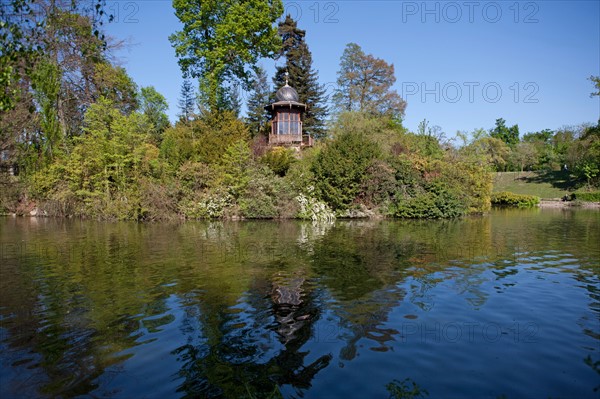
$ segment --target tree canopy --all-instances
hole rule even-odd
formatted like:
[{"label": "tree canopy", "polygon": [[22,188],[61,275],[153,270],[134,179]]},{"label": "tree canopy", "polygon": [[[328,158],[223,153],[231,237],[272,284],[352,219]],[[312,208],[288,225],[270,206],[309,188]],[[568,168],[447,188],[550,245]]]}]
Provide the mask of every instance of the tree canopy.
[{"label": "tree canopy", "polygon": [[406,103],[392,87],[396,80],[394,73],[394,66],[370,54],[366,54],[357,43],[348,43],[341,58],[337,82],[337,89],[333,97],[334,104],[339,111],[357,111],[364,112],[374,115],[383,115],[397,119],[403,118]]},{"label": "tree canopy", "polygon": [[278,33],[282,41],[281,56],[285,57],[285,65],[277,67],[273,80],[274,84],[272,98],[274,98],[276,91],[286,83],[286,72],[288,73],[289,83],[298,93],[300,102],[304,103],[308,106],[303,119],[303,130],[318,139],[324,135],[324,126],[328,111],[325,102],[325,90],[318,82],[318,73],[312,67],[312,55],[305,40],[306,32],[297,27],[297,22],[288,14],[284,20],[278,24]]},{"label": "tree canopy", "polygon": [[261,57],[272,57],[279,52],[281,41],[273,24],[283,11],[283,6],[281,0],[173,0],[174,12],[183,25],[182,29],[169,37],[179,59],[179,64],[185,76],[191,76],[199,79],[202,103],[209,110],[230,109],[231,93],[232,87],[229,83],[240,81],[246,88],[250,81],[250,70]]}]

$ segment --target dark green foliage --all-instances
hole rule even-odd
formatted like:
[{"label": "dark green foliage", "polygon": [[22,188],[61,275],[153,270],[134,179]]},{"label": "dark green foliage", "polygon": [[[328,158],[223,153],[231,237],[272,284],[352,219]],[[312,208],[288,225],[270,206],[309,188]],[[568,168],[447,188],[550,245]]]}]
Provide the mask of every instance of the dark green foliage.
[{"label": "dark green foliage", "polygon": [[267,78],[265,70],[259,67],[256,71],[254,79],[251,86],[252,90],[247,103],[247,116],[246,118],[251,137],[255,137],[259,135],[268,135],[268,122],[270,118],[270,114],[265,108],[270,102],[270,88],[267,82]]},{"label": "dark green foliage", "polygon": [[572,199],[587,202],[600,202],[600,191],[587,192],[583,192],[579,191],[572,194]]},{"label": "dark green foliage", "polygon": [[245,193],[249,182],[251,181],[250,171],[253,164],[252,156],[247,142],[243,140],[238,140],[228,147],[224,153],[221,166],[223,174],[223,183],[233,197],[238,198]]},{"label": "dark green foliage", "polygon": [[528,195],[517,194],[509,192],[499,192],[497,193],[493,193],[491,197],[491,202],[493,206],[502,206],[524,208],[528,208],[537,206],[539,204],[540,198],[536,196]]},{"label": "dark green foliage", "polygon": [[359,201],[368,207],[371,208],[384,204],[388,202],[397,189],[397,182],[395,176],[395,170],[387,163],[381,160],[376,160],[367,168],[365,177],[361,184],[359,197]]},{"label": "dark green foliage", "polygon": [[95,71],[93,79],[97,92],[94,100],[103,97],[109,100],[124,113],[128,114],[138,109],[139,105],[138,91],[137,86],[128,74],[124,68],[112,65],[107,62],[100,62],[95,65]]},{"label": "dark green foliage", "polygon": [[372,163],[381,153],[379,146],[367,138],[365,134],[357,132],[345,132],[338,136],[324,148],[317,156],[312,166],[318,195],[335,210],[345,210],[352,203],[359,193],[361,185],[367,174],[367,170]]},{"label": "dark green foliage", "polygon": [[46,160],[51,160],[54,154],[59,150],[63,136],[60,130],[58,115],[58,106],[60,87],[60,72],[57,65],[47,59],[39,61],[34,69],[32,75],[32,87],[34,91],[33,95],[39,109],[40,121],[40,129],[36,138],[39,145]]},{"label": "dark green foliage", "polygon": [[325,102],[325,90],[318,82],[318,73],[312,68],[312,56],[305,39],[306,32],[298,28],[296,22],[288,14],[286,19],[279,24],[278,33],[282,40],[282,46],[281,55],[286,57],[286,65],[277,68],[276,73],[273,79],[274,84],[273,101],[275,92],[285,84],[285,73],[289,72],[289,83],[298,93],[300,102],[307,104],[307,109],[303,119],[303,131],[316,138],[324,137],[325,131],[324,126],[328,111]]},{"label": "dark green foliage", "polygon": [[178,108],[180,109],[179,118],[180,122],[186,123],[190,121],[195,115],[196,94],[192,84],[189,79],[184,79],[181,87],[180,96],[178,100]]},{"label": "dark green foliage", "polygon": [[243,217],[253,219],[278,218],[277,201],[277,190],[274,183],[275,176],[263,169],[253,169],[251,177],[242,195],[239,199],[240,212]]},{"label": "dark green foliage", "polygon": [[422,188],[415,188],[413,196],[400,196],[394,203],[391,208],[391,215],[402,218],[423,218],[428,219],[449,218],[453,218],[464,215],[468,210],[466,204],[461,200],[459,192],[442,181],[435,181],[424,185]]},{"label": "dark green foliage", "polygon": [[578,140],[572,143],[568,150],[568,157],[573,171],[577,178],[584,182],[589,186],[600,186],[600,119],[596,126],[588,126],[584,128]]},{"label": "dark green foliage", "polygon": [[505,124],[505,120],[501,118],[496,120],[496,127],[489,132],[491,137],[499,139],[505,143],[512,148],[519,142],[519,129],[517,124],[509,128]]}]

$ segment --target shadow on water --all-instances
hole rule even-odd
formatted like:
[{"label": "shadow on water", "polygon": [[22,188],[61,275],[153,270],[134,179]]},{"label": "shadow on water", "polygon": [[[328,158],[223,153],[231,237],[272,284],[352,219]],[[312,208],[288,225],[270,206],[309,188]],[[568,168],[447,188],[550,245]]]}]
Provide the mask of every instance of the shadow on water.
[{"label": "shadow on water", "polygon": [[[569,371],[564,380],[557,378],[549,393],[571,392],[573,380],[584,394],[596,377],[596,359],[600,330],[595,322],[600,312],[599,256],[600,220],[597,212],[524,212],[498,211],[489,216],[447,221],[352,221],[321,225],[301,222],[214,222],[167,225],[112,224],[48,219],[0,219],[1,266],[0,271],[0,393],[2,397],[74,397],[84,395],[114,397],[289,397],[314,396],[349,397],[382,396],[414,398],[453,392],[461,396],[476,396],[488,391],[519,396],[542,389],[531,375],[531,367],[549,346],[557,350],[547,372]],[[523,360],[522,371],[528,378],[519,389],[505,385],[521,369],[510,362],[515,356]],[[521,320],[541,332],[530,343],[515,333]],[[569,327],[557,332],[556,323],[546,324],[543,314],[553,314]],[[456,377],[434,372],[441,361],[456,373]],[[481,370],[478,379],[461,367],[471,364]],[[488,330],[465,330],[461,337],[456,328],[482,325]],[[499,341],[489,341],[489,332],[498,330]]]}]

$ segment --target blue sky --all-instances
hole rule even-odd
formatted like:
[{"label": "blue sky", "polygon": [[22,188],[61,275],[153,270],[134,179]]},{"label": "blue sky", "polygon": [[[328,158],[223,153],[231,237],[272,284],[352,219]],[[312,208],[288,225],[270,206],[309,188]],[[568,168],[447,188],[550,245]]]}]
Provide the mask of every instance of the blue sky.
[{"label": "blue sky", "polygon": [[[432,125],[439,125],[450,138],[459,130],[468,131],[481,127],[488,129],[493,127],[495,118],[503,117],[509,125],[518,124],[521,133],[584,123],[595,123],[600,117],[600,97],[589,98],[594,86],[586,79],[591,75],[600,75],[600,1],[346,1],[295,1],[284,1],[285,11],[297,20],[300,28],[307,31],[306,40],[313,55],[313,64],[328,92],[334,89],[340,58],[347,43],[356,42],[365,51],[394,64],[397,81],[394,87],[408,103],[404,125],[414,131],[424,118]],[[108,1],[106,8],[116,16],[115,22],[107,26],[107,33],[118,39],[126,39],[129,45],[117,54],[119,60],[140,87],[152,85],[167,98],[170,106],[169,115],[173,122],[178,111],[177,104],[182,78],[174,51],[167,38],[181,26],[174,14],[170,0]],[[270,73],[284,61],[262,60],[261,64]]]}]

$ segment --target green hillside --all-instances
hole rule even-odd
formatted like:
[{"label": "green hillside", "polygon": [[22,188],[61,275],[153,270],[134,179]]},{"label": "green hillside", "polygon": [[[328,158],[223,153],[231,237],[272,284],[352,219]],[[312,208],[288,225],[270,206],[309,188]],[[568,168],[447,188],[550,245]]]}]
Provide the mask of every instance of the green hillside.
[{"label": "green hillside", "polygon": [[507,191],[519,194],[535,195],[543,199],[556,198],[560,198],[569,193],[575,190],[575,181],[571,179],[570,174],[566,171],[552,171],[548,172],[497,172],[494,176],[494,183],[493,192]]}]

